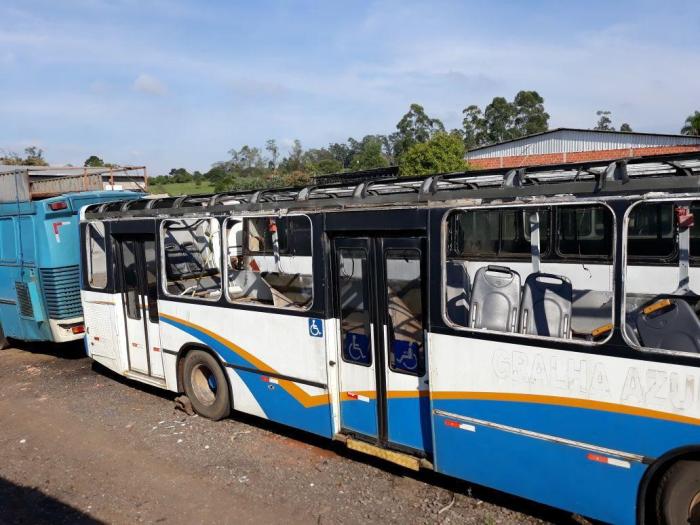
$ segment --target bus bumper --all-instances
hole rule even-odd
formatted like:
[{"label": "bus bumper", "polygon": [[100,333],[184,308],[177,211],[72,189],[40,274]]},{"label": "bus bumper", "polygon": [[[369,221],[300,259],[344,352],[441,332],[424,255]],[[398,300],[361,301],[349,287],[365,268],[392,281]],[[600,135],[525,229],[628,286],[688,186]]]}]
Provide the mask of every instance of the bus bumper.
[{"label": "bus bumper", "polygon": [[57,343],[69,342],[81,339],[84,337],[84,320],[82,316],[74,318],[57,320],[58,319],[48,319],[50,329],[52,336],[52,340]]}]

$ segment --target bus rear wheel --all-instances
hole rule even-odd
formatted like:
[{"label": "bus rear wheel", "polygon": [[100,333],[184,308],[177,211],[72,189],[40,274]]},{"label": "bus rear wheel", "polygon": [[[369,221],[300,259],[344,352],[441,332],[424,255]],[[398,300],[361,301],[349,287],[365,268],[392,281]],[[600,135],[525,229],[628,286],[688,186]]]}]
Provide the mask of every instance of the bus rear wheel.
[{"label": "bus rear wheel", "polygon": [[230,393],[224,371],[219,363],[212,355],[200,350],[193,350],[186,355],[183,370],[183,380],[185,393],[190,400],[195,411],[202,416],[214,420],[219,420],[229,415],[231,411]]},{"label": "bus rear wheel", "polygon": [[660,480],[656,501],[657,517],[658,523],[665,525],[684,525],[700,523],[700,461],[681,460],[670,467]]}]

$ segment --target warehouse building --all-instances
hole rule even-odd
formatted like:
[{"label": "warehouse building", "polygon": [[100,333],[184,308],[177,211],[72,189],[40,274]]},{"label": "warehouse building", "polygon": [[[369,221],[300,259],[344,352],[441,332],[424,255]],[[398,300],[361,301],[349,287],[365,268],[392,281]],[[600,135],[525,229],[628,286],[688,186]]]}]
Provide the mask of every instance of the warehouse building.
[{"label": "warehouse building", "polygon": [[570,128],[558,128],[552,130],[520,138],[475,148],[468,152],[466,158],[471,169],[508,168],[536,165],[569,163],[617,159],[621,158],[700,151],[700,136],[591,130]]}]

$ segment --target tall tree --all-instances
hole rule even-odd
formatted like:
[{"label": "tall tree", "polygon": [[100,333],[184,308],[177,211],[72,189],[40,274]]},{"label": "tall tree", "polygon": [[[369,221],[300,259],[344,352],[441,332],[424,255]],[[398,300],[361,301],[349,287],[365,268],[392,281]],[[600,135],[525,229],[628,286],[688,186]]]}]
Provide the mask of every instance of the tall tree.
[{"label": "tall tree", "polygon": [[611,112],[607,110],[599,110],[595,113],[599,118],[596,124],[596,126],[592,129],[600,131],[615,131],[615,129],[612,125]]},{"label": "tall tree", "polygon": [[688,116],[682,129],[681,128],[681,133],[685,135],[700,136],[700,111],[695,111],[693,115]]},{"label": "tall tree", "polygon": [[537,133],[547,131],[550,116],[545,110],[543,97],[536,91],[520,90],[511,103],[505,97],[494,97],[491,102],[482,110],[476,105],[471,105],[463,110],[463,126],[462,133],[465,146],[469,149],[487,144],[510,140]]},{"label": "tall tree", "polygon": [[514,99],[513,104],[515,110],[514,125],[515,130],[513,134],[520,137],[543,132],[549,129],[548,124],[550,116],[545,110],[544,105],[544,100],[537,91],[523,91],[517,93]]},{"label": "tall tree", "polygon": [[270,154],[270,158],[268,163],[268,167],[274,171],[276,171],[278,163],[279,155],[279,149],[275,140],[272,139],[267,140],[265,150]]},{"label": "tall tree", "polygon": [[443,123],[439,119],[429,117],[421,105],[415,103],[410,106],[409,110],[396,125],[397,131],[391,135],[392,147],[394,157],[398,158],[414,144],[427,142],[434,134],[445,130]]},{"label": "tall tree", "polygon": [[460,171],[466,170],[464,141],[459,133],[452,133],[438,132],[427,142],[414,144],[400,159],[399,168],[402,176],[422,175]]}]

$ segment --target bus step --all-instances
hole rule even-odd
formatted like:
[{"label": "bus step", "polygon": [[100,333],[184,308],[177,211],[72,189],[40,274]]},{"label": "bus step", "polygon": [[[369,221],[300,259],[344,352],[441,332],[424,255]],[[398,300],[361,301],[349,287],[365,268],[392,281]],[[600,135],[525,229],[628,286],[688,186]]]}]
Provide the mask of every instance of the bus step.
[{"label": "bus step", "polygon": [[432,469],[432,464],[427,460],[415,457],[411,455],[400,452],[379,447],[363,441],[347,437],[345,442],[348,449],[354,450],[359,452],[379,458],[415,471],[419,471],[421,467]]},{"label": "bus step", "polygon": [[163,388],[167,388],[167,383],[166,385],[165,379],[158,378],[145,374],[131,370],[129,370],[124,372],[124,376],[129,377],[142,382],[158,387]]}]

